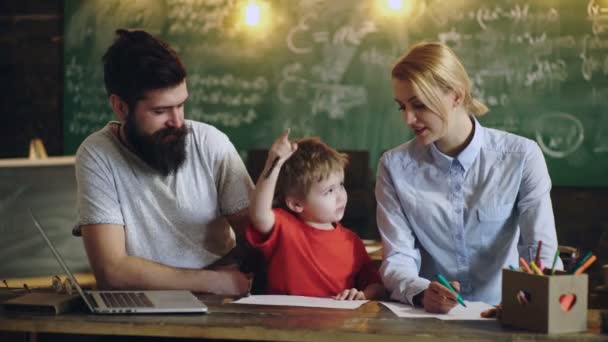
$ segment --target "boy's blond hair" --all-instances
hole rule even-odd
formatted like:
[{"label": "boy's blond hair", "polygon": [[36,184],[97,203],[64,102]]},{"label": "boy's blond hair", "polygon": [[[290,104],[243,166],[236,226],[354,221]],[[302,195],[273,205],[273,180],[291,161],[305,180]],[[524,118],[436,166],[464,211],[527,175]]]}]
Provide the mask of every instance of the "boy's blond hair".
[{"label": "boy's blond hair", "polygon": [[392,68],[391,75],[394,79],[411,82],[413,89],[424,104],[433,111],[439,114],[445,121],[447,108],[443,108],[442,95],[449,91],[460,91],[463,98],[463,104],[466,111],[475,116],[483,116],[489,110],[483,103],[473,97],[471,93],[471,82],[464,67],[456,55],[447,45],[440,43],[428,43],[424,42],[415,45]]},{"label": "boy's blond hair", "polygon": [[296,141],[298,148],[294,153],[284,164],[281,169],[277,183],[275,195],[276,206],[285,207],[285,200],[287,196],[295,196],[301,198],[306,197],[313,184],[325,179],[335,172],[343,171],[348,162],[348,157],[346,153],[341,153],[324,143],[317,137],[305,138]]}]

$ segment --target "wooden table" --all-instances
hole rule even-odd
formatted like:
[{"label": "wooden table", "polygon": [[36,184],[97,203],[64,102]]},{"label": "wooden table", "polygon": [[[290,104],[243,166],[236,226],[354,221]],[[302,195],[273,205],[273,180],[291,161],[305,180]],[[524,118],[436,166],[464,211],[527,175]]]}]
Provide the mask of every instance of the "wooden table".
[{"label": "wooden table", "polygon": [[230,303],[232,299],[200,294],[199,298],[209,306],[209,314],[135,315],[106,316],[94,315],[84,311],[58,315],[39,315],[8,313],[0,313],[0,340],[7,341],[3,336],[16,337],[6,332],[18,332],[34,341],[39,333],[99,335],[153,336],[160,337],[241,340],[286,341],[346,341],[350,342],[363,341],[471,341],[551,340],[562,341],[608,341],[608,335],[600,335],[599,310],[589,310],[589,331],[581,333],[549,336],[504,328],[497,321],[444,321],[433,319],[400,319],[378,302],[370,302],[356,310],[323,309],[315,308],[246,305]]}]

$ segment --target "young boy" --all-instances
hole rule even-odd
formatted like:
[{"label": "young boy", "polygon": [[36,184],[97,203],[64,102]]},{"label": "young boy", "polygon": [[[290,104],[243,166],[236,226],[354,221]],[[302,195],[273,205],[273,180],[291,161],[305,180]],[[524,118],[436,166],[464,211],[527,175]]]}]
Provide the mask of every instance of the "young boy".
[{"label": "young boy", "polygon": [[[262,252],[268,265],[267,293],[319,297],[332,297],[339,300],[368,299],[380,299],[385,291],[378,272],[358,236],[338,223],[343,216],[347,200],[347,195],[344,186],[344,167],[348,161],[346,155],[339,153],[316,138],[303,139],[295,143],[289,141],[287,129],[271,146],[266,164],[253,193],[249,210],[251,223],[246,232],[247,238],[251,244]],[[282,208],[272,208],[276,187],[276,204]]]}]

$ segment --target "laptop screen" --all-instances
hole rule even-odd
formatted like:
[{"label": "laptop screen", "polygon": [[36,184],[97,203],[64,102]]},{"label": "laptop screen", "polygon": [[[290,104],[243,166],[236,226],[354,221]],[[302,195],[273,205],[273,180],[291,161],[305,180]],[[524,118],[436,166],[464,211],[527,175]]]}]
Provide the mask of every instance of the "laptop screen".
[{"label": "laptop screen", "polygon": [[94,306],[91,302],[91,299],[87,297],[65,262],[53,244],[48,237],[45,231],[39,222],[30,209],[27,209],[37,229],[44,239],[47,244],[51,250],[56,259],[59,263],[80,295],[87,305],[92,312],[94,312]]}]

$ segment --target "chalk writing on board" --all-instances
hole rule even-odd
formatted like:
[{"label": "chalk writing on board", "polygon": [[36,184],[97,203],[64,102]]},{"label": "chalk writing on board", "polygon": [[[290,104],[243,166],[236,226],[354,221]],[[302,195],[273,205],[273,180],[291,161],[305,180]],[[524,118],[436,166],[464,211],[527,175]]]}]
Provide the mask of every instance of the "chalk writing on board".
[{"label": "chalk writing on board", "polygon": [[509,9],[504,9],[500,6],[496,6],[493,8],[489,8],[484,6],[478,9],[476,15],[476,19],[479,25],[483,30],[487,29],[490,22],[502,19],[510,19],[514,21],[524,21],[528,18],[529,6],[528,4],[521,6],[517,3],[513,8]]},{"label": "chalk writing on board", "polygon": [[383,51],[375,47],[371,47],[361,51],[359,59],[360,59],[360,62],[366,65],[375,66],[379,67],[383,72],[387,72],[392,64],[396,62],[399,56],[399,52],[394,48],[389,52]]},{"label": "chalk writing on board", "polygon": [[497,95],[487,94],[489,95],[483,94],[485,93],[480,91],[476,93],[476,98],[477,98],[485,104],[492,107],[503,107],[508,106],[510,100],[507,94],[503,93]]},{"label": "chalk writing on board", "polygon": [[324,50],[324,55],[318,63],[313,64],[310,68],[310,75],[312,79],[333,84],[341,82],[345,74],[347,69],[350,65],[356,51],[355,47],[341,45],[336,46],[332,46]]},{"label": "chalk writing on board", "polygon": [[[606,49],[608,49],[608,40],[601,40],[598,36],[585,35],[582,41],[582,51],[579,56],[582,61],[581,66],[582,77],[587,81],[592,80],[594,72],[601,72],[604,76],[608,74],[608,55],[605,54]],[[593,54],[589,53],[597,50],[601,52],[599,53]]]},{"label": "chalk writing on board", "polygon": [[502,92],[494,93],[485,86],[488,79],[493,78],[503,78],[508,83],[510,82],[511,76],[506,69],[501,70],[493,68],[479,70],[472,79],[473,86],[472,87],[472,92],[475,97],[491,107],[504,107],[510,105],[510,98],[506,93]]},{"label": "chalk writing on board", "polygon": [[104,126],[102,125],[108,121],[108,115],[105,113],[98,113],[92,112],[84,113],[79,112],[75,113],[79,117],[91,117],[96,116],[102,118],[98,121],[94,122],[78,121],[75,116],[69,123],[68,126],[68,131],[73,134],[82,135],[86,135],[99,129]]},{"label": "chalk writing on board", "polygon": [[277,95],[279,97],[280,101],[286,104],[291,104],[299,98],[305,98],[307,95],[307,86],[306,82],[298,77],[298,74],[302,71],[303,67],[299,62],[287,64],[282,70],[282,78],[278,84]]},{"label": "chalk writing on board", "polygon": [[327,30],[311,31],[311,28],[317,26],[312,23],[317,17],[316,13],[312,13],[302,17],[296,26],[290,29],[286,37],[286,42],[290,51],[296,54],[307,54],[312,52],[315,45],[334,44],[338,45],[345,44],[358,46],[368,34],[378,31],[376,24],[372,20],[367,20],[357,25],[348,25],[340,27],[333,33]]},{"label": "chalk writing on board", "polygon": [[430,17],[433,22],[439,26],[444,26],[453,23],[461,23],[468,20],[474,22],[483,30],[490,30],[494,24],[503,21],[509,21],[515,24],[520,24],[531,21],[546,22],[557,22],[559,19],[559,11],[555,8],[549,8],[533,12],[529,4],[515,4],[510,7],[498,5],[491,6],[483,5],[478,8],[464,11],[453,10],[449,5],[442,8],[433,8],[433,13]]},{"label": "chalk writing on board", "polygon": [[514,114],[510,115],[501,115],[503,116],[495,115],[490,111],[487,115],[483,116],[484,125],[490,127],[509,132],[517,132],[521,124],[520,120],[518,116]]},{"label": "chalk writing on board", "polygon": [[313,115],[324,112],[327,112],[329,119],[343,119],[348,110],[351,108],[363,105],[367,103],[367,93],[365,88],[361,86],[317,84],[311,84],[311,88],[315,90],[315,92],[311,107]]},{"label": "chalk writing on board", "polygon": [[601,117],[597,125],[597,130],[595,136],[594,143],[593,152],[598,153],[608,153],[608,112],[605,108],[604,111],[601,115]]},{"label": "chalk writing on board", "polygon": [[550,36],[544,31],[540,33],[522,32],[524,33],[515,33],[510,36],[509,42],[513,44],[521,44],[533,47],[539,50],[534,50],[540,55],[550,55],[561,49],[573,49],[577,47],[577,38],[572,35],[552,35]]},{"label": "chalk writing on board", "polygon": [[174,35],[192,34],[205,35],[220,31],[226,35],[236,32],[226,25],[228,20],[237,10],[238,1],[234,0],[198,0],[194,1],[188,0],[167,0],[168,9],[167,14],[169,25],[167,30],[169,34]]},{"label": "chalk writing on board", "polygon": [[545,154],[555,158],[564,158],[578,149],[581,145],[584,139],[584,128],[580,120],[571,114],[565,113],[554,113],[542,115],[539,119],[535,134],[537,142]]},{"label": "chalk writing on board", "polygon": [[600,1],[594,0],[590,0],[587,7],[587,13],[592,25],[592,31],[594,35],[598,35],[602,33],[607,31],[608,27],[608,4],[604,3],[603,6]]},{"label": "chalk writing on board", "polygon": [[202,89],[195,89],[189,92],[189,101],[192,103],[221,104],[230,107],[239,107],[244,105],[249,106],[254,106],[260,104],[262,101],[262,96],[259,94],[246,94],[242,93],[230,94],[225,94],[219,90],[206,91]]},{"label": "chalk writing on board", "polygon": [[521,34],[516,34],[512,35],[512,40],[517,43],[525,43],[531,46],[540,46],[544,45],[547,39],[547,35],[545,31],[539,34],[533,34],[529,32],[525,32]]},{"label": "chalk writing on board", "polygon": [[301,74],[304,69],[300,63],[292,63],[287,65],[283,68],[282,77],[278,85],[277,94],[281,102],[287,104],[291,104],[300,99],[311,103],[311,114],[327,113],[328,117],[332,119],[340,119],[344,118],[346,112],[350,109],[367,103],[367,93],[365,88],[361,86],[321,82],[317,82],[312,80],[306,80]]},{"label": "chalk writing on board", "polygon": [[78,62],[73,55],[65,67],[65,76],[64,85],[66,93],[65,105],[73,108],[73,113],[67,124],[67,131],[72,134],[85,135],[90,133],[102,127],[112,117],[109,109],[107,96],[103,83],[103,79],[101,73],[101,67],[98,65],[91,66]]},{"label": "chalk writing on board", "polygon": [[198,121],[202,121],[211,124],[217,125],[219,124],[228,127],[239,127],[243,125],[250,124],[256,120],[258,116],[254,109],[250,108],[242,112],[237,110],[233,111],[226,111],[206,112],[200,108],[196,107],[189,110],[187,116],[191,119]]},{"label": "chalk writing on board", "polygon": [[214,75],[199,69],[192,68],[188,77],[188,84],[192,87],[219,87],[227,89],[252,90],[264,92],[268,90],[269,84],[265,77],[260,76],[253,78],[245,78],[236,76],[230,73],[219,75]]},{"label": "chalk writing on board", "polygon": [[[327,13],[318,14],[316,10],[310,10],[307,14],[302,16],[294,27],[287,31],[286,42],[288,50],[296,55],[303,55],[315,53],[322,56],[311,66],[304,62],[294,61],[283,66],[277,88],[277,96],[280,102],[285,104],[306,103],[310,105],[310,112],[313,116],[325,113],[329,119],[343,119],[352,108],[363,105],[367,103],[367,91],[363,85],[357,84],[345,84],[343,80],[347,70],[355,59],[358,49],[365,37],[379,30],[373,19],[356,20],[331,28],[323,22]],[[375,51],[374,55],[366,54],[367,61],[377,64],[379,53]]]},{"label": "chalk writing on board", "polygon": [[542,60],[538,59],[533,63],[532,68],[526,75],[524,83],[525,86],[531,86],[535,84],[540,83],[551,85],[555,85],[553,81],[562,81],[566,80],[568,75],[566,61],[559,59],[553,61],[549,60]]},{"label": "chalk writing on board", "polygon": [[242,77],[231,73],[213,74],[198,68],[193,68],[188,79],[189,89],[189,100],[187,105],[186,118],[227,127],[238,127],[252,124],[259,116],[256,109],[264,100],[269,89],[269,82],[265,77],[261,76]]},{"label": "chalk writing on board", "polygon": [[118,28],[141,28],[145,27],[149,32],[159,33],[166,17],[165,8],[163,4],[156,2],[153,6],[147,1],[131,1],[127,2],[119,0],[106,0],[104,1],[84,1],[79,4],[79,11],[75,12],[70,18],[66,18],[66,27],[78,27],[78,30],[66,30],[65,45],[68,49],[77,48],[85,43],[91,50],[87,52],[97,51],[101,51],[107,47],[113,39],[114,35],[114,31]]},{"label": "chalk writing on board", "polygon": [[474,34],[462,34],[456,31],[454,27],[451,27],[449,31],[443,32],[438,33],[438,38],[439,42],[455,47],[460,45],[461,41],[466,40],[474,40]]}]

